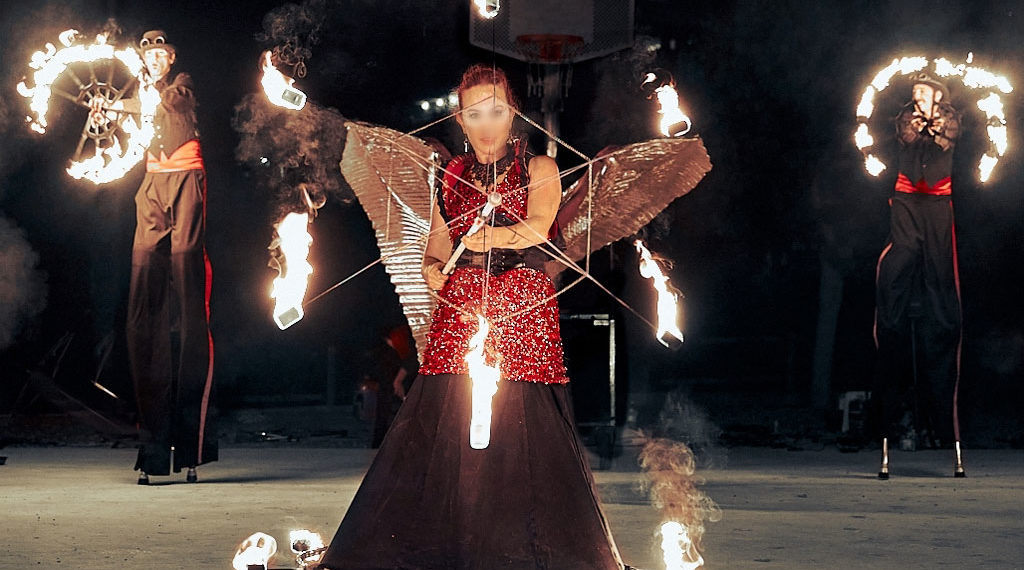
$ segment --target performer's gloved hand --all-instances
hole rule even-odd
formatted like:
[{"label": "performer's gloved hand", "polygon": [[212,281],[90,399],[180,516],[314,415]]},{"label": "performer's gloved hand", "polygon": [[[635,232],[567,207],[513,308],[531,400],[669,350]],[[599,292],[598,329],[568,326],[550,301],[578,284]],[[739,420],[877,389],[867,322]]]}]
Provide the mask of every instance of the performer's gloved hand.
[{"label": "performer's gloved hand", "polygon": [[106,103],[105,98],[97,96],[91,99],[89,103],[90,112],[89,117],[91,123],[94,128],[101,128],[109,121],[104,112],[104,103]]},{"label": "performer's gloved hand", "polygon": [[447,281],[449,276],[442,273],[443,263],[439,261],[434,261],[424,265],[422,269],[423,276],[427,283],[429,288],[436,291],[441,289]]}]

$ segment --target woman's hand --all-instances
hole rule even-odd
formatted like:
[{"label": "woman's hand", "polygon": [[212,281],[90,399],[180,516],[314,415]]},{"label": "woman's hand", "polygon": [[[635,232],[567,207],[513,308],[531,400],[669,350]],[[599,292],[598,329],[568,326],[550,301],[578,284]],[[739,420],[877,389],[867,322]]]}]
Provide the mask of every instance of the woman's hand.
[{"label": "woman's hand", "polygon": [[462,242],[470,251],[479,252],[486,252],[495,246],[493,236],[493,227],[484,225],[480,230],[473,234],[462,237]]},{"label": "woman's hand", "polygon": [[442,273],[443,263],[439,261],[435,261],[424,266],[422,270],[423,276],[427,283],[429,288],[436,291],[441,289],[449,278],[449,276]]}]

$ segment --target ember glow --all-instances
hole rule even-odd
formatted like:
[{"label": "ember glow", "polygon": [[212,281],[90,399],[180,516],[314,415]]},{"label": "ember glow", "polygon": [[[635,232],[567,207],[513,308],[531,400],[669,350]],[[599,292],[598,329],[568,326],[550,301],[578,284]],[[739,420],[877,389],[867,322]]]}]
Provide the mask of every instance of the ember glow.
[{"label": "ember glow", "polygon": [[240,544],[232,561],[233,570],[250,570],[254,567],[267,569],[270,559],[277,553],[277,544],[275,538],[260,531],[251,535]]},{"label": "ember glow", "polygon": [[291,550],[296,556],[297,561],[302,569],[315,567],[321,560],[326,550],[322,537],[318,533],[304,529],[294,530],[289,533],[289,541]]},{"label": "ember glow", "polygon": [[470,429],[470,446],[474,449],[485,449],[489,446],[491,415],[492,411],[491,406],[492,398],[497,391],[497,385],[500,378],[500,370],[495,366],[490,366],[485,363],[484,346],[489,330],[489,324],[483,316],[479,316],[479,331],[469,340],[469,350],[465,358],[469,368],[469,373],[472,383],[472,411]]},{"label": "ember glow", "polygon": [[481,17],[487,19],[492,19],[496,17],[500,10],[500,0],[473,0],[473,3]]},{"label": "ember glow", "polygon": [[271,249],[280,249],[280,255],[277,259],[280,276],[274,279],[271,297],[275,299],[274,320],[282,331],[302,319],[304,315],[302,304],[305,296],[309,275],[314,271],[307,259],[313,239],[308,232],[309,213],[288,213],[275,227],[278,236],[271,245]]},{"label": "ember glow", "polygon": [[694,544],[690,539],[685,527],[676,521],[670,521],[663,524],[660,529],[663,558],[666,570],[695,570],[703,566],[704,561],[699,552],[695,549]]},{"label": "ember glow", "polygon": [[[1008,79],[973,64],[974,52],[968,54],[964,63],[955,64],[944,57],[931,60],[934,75],[944,78],[959,78],[967,89],[987,91],[987,95],[977,101],[977,106],[987,114],[987,132],[991,147],[981,158],[979,165],[979,179],[983,182],[988,181],[994,168],[1008,148],[1006,123],[1002,102],[996,91],[1006,94],[1013,92],[1013,88]],[[930,61],[923,57],[903,57],[892,61],[889,65],[877,73],[862,95],[856,110],[858,125],[854,135],[855,143],[865,156],[865,169],[873,176],[877,176],[887,167],[878,157],[870,153],[875,142],[869,131],[868,122],[874,112],[874,97],[888,86],[893,77],[898,74],[907,75],[925,69]]]},{"label": "ember glow", "polygon": [[[75,95],[57,92],[83,106],[88,106],[94,97],[101,96],[103,91],[109,92],[111,86],[96,79],[93,64],[104,61],[111,66],[115,60],[123,65],[131,77],[138,77],[145,67],[142,59],[133,47],[118,49],[107,41],[107,35],[100,34],[89,44],[75,43],[78,38],[77,30],[66,30],[58,36],[63,47],[59,49],[51,43],[46,44],[45,48],[32,54],[29,65],[35,72],[17,85],[17,92],[28,100],[31,114],[25,118],[31,129],[41,134],[45,133],[50,100],[55,90],[53,84],[69,70],[79,84],[80,93]],[[87,179],[97,184],[107,183],[120,178],[142,160],[153,134],[151,116],[159,102],[159,94],[154,91],[148,99],[140,93],[143,100],[142,117],[111,113],[109,119],[119,127],[120,134],[110,136],[108,147],[97,144],[93,155],[86,158],[77,157],[66,170],[77,179]],[[77,64],[85,64],[89,70],[88,79],[78,79],[70,67]]]},{"label": "ember glow", "polygon": [[271,51],[264,52],[263,73],[261,83],[269,101],[275,105],[297,111],[302,109],[306,102],[306,94],[294,87],[294,79],[288,77],[281,73],[272,63]]},{"label": "ember glow", "polygon": [[640,239],[634,244],[640,256],[639,270],[642,276],[652,280],[657,294],[657,311],[658,315],[657,330],[657,338],[664,346],[670,346],[670,341],[683,342],[684,338],[676,320],[678,295],[669,285],[668,280],[661,267]]}]

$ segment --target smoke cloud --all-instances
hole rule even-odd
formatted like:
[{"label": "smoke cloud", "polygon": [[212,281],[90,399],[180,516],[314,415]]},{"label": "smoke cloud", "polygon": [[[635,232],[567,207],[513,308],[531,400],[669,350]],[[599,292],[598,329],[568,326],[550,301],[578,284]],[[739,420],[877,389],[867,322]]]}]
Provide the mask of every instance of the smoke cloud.
[{"label": "smoke cloud", "polygon": [[0,213],[0,351],[11,346],[24,325],[41,312],[46,304],[46,275],[38,269],[39,256],[31,247],[26,239],[23,231]]},{"label": "smoke cloud", "polygon": [[236,108],[233,126],[241,136],[236,152],[236,160],[256,166],[257,175],[266,186],[276,190],[278,207],[282,214],[305,209],[305,203],[302,188],[307,188],[316,203],[329,194],[342,201],[350,201],[353,196],[341,177],[339,165],[344,147],[345,119],[337,110],[318,106],[309,101],[301,111],[291,111],[271,105],[262,93],[248,94]]},{"label": "smoke cloud", "polygon": [[716,503],[696,487],[700,482],[696,475],[696,465],[693,454],[684,443],[665,438],[653,438],[646,443],[639,457],[641,465],[647,473],[650,480],[650,492],[655,505],[662,513],[664,521],[675,521],[684,527],[691,542],[689,559],[698,559],[693,553],[700,553],[705,520],[716,521],[721,519],[721,512]]},{"label": "smoke cloud", "polygon": [[[254,93],[247,96],[236,106],[233,127],[241,136],[236,152],[236,160],[256,166],[256,172],[263,184],[276,192],[277,216],[306,209],[306,191],[315,203],[322,204],[328,195],[347,203],[353,197],[340,176],[339,165],[343,149],[346,118],[333,108],[326,108],[309,101],[301,111],[291,111],[277,107],[268,102],[263,93]],[[307,0],[299,4],[287,3],[267,13],[263,21],[263,31],[256,38],[272,52],[274,64],[286,75],[296,78],[305,77],[307,61],[313,56],[312,48],[320,42],[322,28],[330,17],[329,0]]]}]

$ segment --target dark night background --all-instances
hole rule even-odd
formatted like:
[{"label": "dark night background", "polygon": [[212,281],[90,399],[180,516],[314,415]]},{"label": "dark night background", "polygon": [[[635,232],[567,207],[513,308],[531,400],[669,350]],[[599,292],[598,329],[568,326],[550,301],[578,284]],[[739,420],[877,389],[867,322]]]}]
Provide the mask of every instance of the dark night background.
[{"label": "dark night background", "polygon": [[[590,156],[604,146],[654,137],[654,109],[637,88],[641,71],[658,66],[670,71],[715,167],[694,191],[676,202],[645,231],[651,249],[675,261],[671,280],[686,295],[686,345],[675,353],[662,349],[630,318],[594,288],[579,287],[561,299],[566,310],[614,312],[627,332],[622,373],[642,417],[655,417],[666,394],[682,393],[721,427],[783,419],[791,431],[833,429],[835,394],[869,387],[873,361],[872,326],[874,265],[885,242],[892,167],[875,180],[865,173],[852,139],[856,103],[871,77],[894,57],[921,54],[961,62],[972,51],[976,62],[1021,84],[1024,2],[722,1],[706,5],[670,0],[636,0],[634,49],[576,65],[562,120],[562,137]],[[164,27],[179,51],[175,70],[191,72],[196,82],[209,188],[207,245],[214,269],[212,325],[216,346],[217,400],[221,408],[323,402],[329,350],[335,351],[337,403],[350,399],[382,328],[400,323],[400,309],[387,276],[379,265],[313,304],[300,324],[280,332],[271,320],[266,246],[284,194],[271,170],[239,149],[240,130],[261,102],[244,98],[259,89],[258,55],[274,44],[259,37],[266,14],[284,4],[276,1],[220,2],[86,1],[5,3],[0,11],[0,235],[5,258],[0,338],[0,413],[9,413],[25,375],[68,330],[77,333],[60,384],[71,393],[93,400],[98,343],[112,331],[118,341],[101,378],[115,393],[131,393],[122,339],[136,193],[142,169],[102,188],[74,181],[63,172],[85,113],[54,100],[47,134],[39,137],[24,126],[25,101],[14,91],[31,53],[69,27],[95,34],[112,15],[131,41],[147,28]],[[971,130],[958,148],[954,191],[965,319],[961,406],[968,443],[993,446],[1022,445],[1024,426],[1019,418],[1024,344],[1020,291],[1024,208],[1019,140],[1024,133],[1024,109],[1016,93],[1004,97],[1011,146],[987,185],[976,184],[976,163],[984,142],[974,101],[954,85],[953,100]],[[307,76],[299,83],[322,113],[412,130],[440,116],[420,111],[419,101],[447,95],[469,63],[494,61],[509,71],[528,112],[537,117],[538,99],[526,97],[527,65],[468,45],[469,0],[337,0],[303,5],[316,15]],[[371,227],[335,169],[325,173],[338,188],[314,225],[312,296],[377,258]],[[651,304],[631,276],[637,262],[628,244],[621,243],[594,256],[598,277],[647,313]],[[875,119],[892,116],[909,95],[909,85],[897,82],[876,99]],[[325,129],[320,147],[339,154],[344,133]],[[818,323],[821,314],[837,319],[834,344]],[[891,131],[879,119],[875,139]],[[563,152],[561,167],[574,164]]]}]

